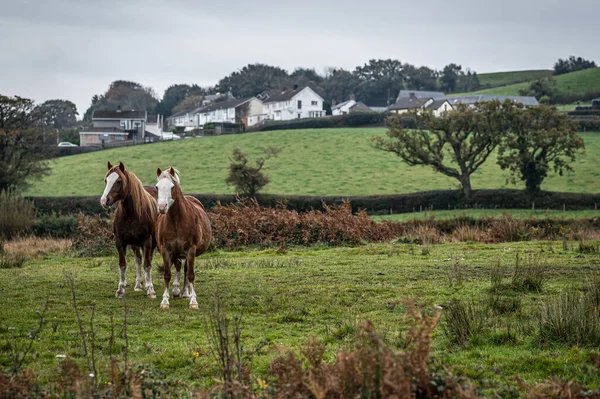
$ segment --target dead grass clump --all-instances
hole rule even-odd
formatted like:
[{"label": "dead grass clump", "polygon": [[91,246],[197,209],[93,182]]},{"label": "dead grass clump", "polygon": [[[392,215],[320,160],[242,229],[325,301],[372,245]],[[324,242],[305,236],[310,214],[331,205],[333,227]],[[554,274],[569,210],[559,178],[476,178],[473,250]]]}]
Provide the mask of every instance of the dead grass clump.
[{"label": "dead grass clump", "polygon": [[425,224],[418,224],[410,227],[409,228],[406,233],[406,236],[410,237],[412,242],[419,244],[428,245],[439,244],[444,242],[444,236],[436,227]]},{"label": "dead grass clump", "polygon": [[22,267],[25,262],[27,258],[24,253],[16,252],[10,253],[6,252],[2,252],[0,255],[0,268],[2,269],[17,268]]},{"label": "dead grass clump", "polygon": [[504,214],[500,217],[492,218],[484,222],[489,226],[489,238],[494,242],[506,242],[529,241],[532,237],[532,231],[524,220],[514,218],[509,214]]},{"label": "dead grass clump", "polygon": [[57,255],[66,253],[71,249],[72,245],[71,240],[65,239],[43,238],[31,236],[33,237],[23,237],[9,241],[4,244],[4,252],[11,254],[22,254],[28,258],[38,258],[47,255]]},{"label": "dead grass clump", "polygon": [[20,196],[8,191],[0,191],[0,236],[4,239],[9,239],[13,238],[29,229],[33,226],[35,219],[35,208],[32,202],[25,199]]},{"label": "dead grass clump", "polygon": [[458,242],[489,242],[489,237],[488,232],[482,228],[478,226],[474,226],[465,224],[461,224],[455,229],[452,234],[452,238]]}]

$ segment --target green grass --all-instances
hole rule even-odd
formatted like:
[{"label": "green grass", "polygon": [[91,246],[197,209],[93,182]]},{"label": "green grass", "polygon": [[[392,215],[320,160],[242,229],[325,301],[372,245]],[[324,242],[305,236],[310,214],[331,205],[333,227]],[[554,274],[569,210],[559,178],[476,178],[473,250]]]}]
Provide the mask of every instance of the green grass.
[{"label": "green grass", "polygon": [[[418,192],[423,190],[452,189],[458,188],[458,182],[427,167],[409,167],[393,154],[377,151],[370,146],[372,136],[385,135],[385,128],[345,128],[277,131],[187,139],[178,141],[107,150],[60,158],[51,161],[52,174],[32,186],[25,194],[37,196],[102,195],[107,161],[115,162],[122,161],[146,184],[154,184],[156,167],[176,166],[180,171],[183,191],[191,193],[232,193],[233,189],[225,184],[232,149],[237,146],[254,158],[269,146],[281,147],[280,157],[267,161],[265,171],[272,181],[266,188],[265,193],[324,195],[368,195]],[[574,165],[575,171],[562,177],[554,175],[546,179],[542,188],[551,191],[582,192],[597,192],[600,173],[597,166],[600,162],[600,134],[585,133],[581,135],[586,142],[587,154]],[[524,188],[523,183],[515,186],[506,183],[507,174],[496,165],[495,155],[471,177],[473,189]]]},{"label": "green grass", "polygon": [[552,76],[552,70],[526,70],[522,71],[518,71],[502,72],[477,74],[481,85],[489,88],[515,84],[535,80],[546,77]]},{"label": "green grass", "polygon": [[[261,341],[268,343],[254,358],[254,372],[263,376],[271,359],[278,355],[281,345],[297,350],[308,335],[315,335],[327,343],[328,356],[332,360],[335,352],[353,341],[352,326],[370,319],[391,345],[399,345],[398,335],[405,327],[402,322],[404,297],[416,297],[430,309],[435,304],[446,304],[453,299],[479,300],[488,296],[491,270],[499,260],[510,267],[517,253],[537,253],[546,260],[548,281],[542,293],[519,292],[523,309],[521,313],[504,315],[496,320],[497,329],[480,336],[463,347],[451,345],[439,327],[433,339],[433,355],[442,359],[459,375],[480,376],[495,382],[510,381],[516,373],[529,384],[554,376],[582,379],[592,386],[600,385],[600,374],[583,372],[599,349],[556,345],[542,346],[535,340],[534,315],[542,298],[582,284],[590,273],[599,269],[596,255],[582,256],[570,250],[564,251],[560,242],[489,244],[448,244],[431,246],[430,254],[423,257],[419,246],[408,244],[382,244],[351,248],[292,248],[285,256],[270,250],[207,254],[197,260],[196,288],[200,310],[189,310],[187,300],[172,300],[169,311],[159,309],[160,299],[152,300],[133,290],[134,270],[129,267],[127,292],[129,355],[129,364],[147,364],[146,369],[157,369],[171,378],[202,386],[210,385],[216,370],[208,343],[203,317],[214,294],[218,289],[230,313],[243,313],[243,337],[245,348],[252,349]],[[3,297],[0,309],[0,367],[8,367],[11,337],[20,335],[16,342],[26,343],[25,335],[34,328],[38,319],[37,313],[48,299],[47,325],[33,345],[34,351],[25,364],[38,374],[42,383],[54,377],[60,360],[56,355],[65,355],[85,366],[69,290],[63,272],[74,273],[79,308],[85,329],[89,329],[90,305],[95,304],[96,355],[100,382],[108,381],[108,344],[111,313],[116,321],[114,355],[121,358],[124,348],[122,321],[123,303],[113,297],[119,276],[116,257],[76,259],[65,256],[32,261],[17,269],[0,269],[0,291]],[[510,322],[517,329],[517,342],[500,344],[497,338]],[[163,287],[159,274],[153,269],[155,287],[160,298]],[[215,266],[215,256],[221,259],[220,266],[207,268],[208,260]],[[461,272],[461,284],[456,281],[457,266]]]},{"label": "green grass", "polygon": [[[579,71],[557,76],[555,76],[557,84],[555,89],[562,93],[567,93],[584,94],[589,91],[600,91],[600,68],[586,69],[588,70]],[[528,89],[530,82],[522,83],[476,91],[469,93],[451,94],[449,97],[477,94],[489,94],[511,96],[518,96],[521,89]]]},{"label": "green grass", "polygon": [[573,211],[551,210],[544,210],[506,209],[470,209],[466,210],[438,210],[398,214],[372,217],[378,221],[385,220],[405,222],[415,219],[428,219],[433,218],[437,220],[444,219],[450,219],[463,216],[475,218],[492,217],[502,216],[504,214],[508,214],[515,218],[524,219],[532,218],[539,219],[567,219],[592,218],[600,216],[600,211],[596,210]]}]

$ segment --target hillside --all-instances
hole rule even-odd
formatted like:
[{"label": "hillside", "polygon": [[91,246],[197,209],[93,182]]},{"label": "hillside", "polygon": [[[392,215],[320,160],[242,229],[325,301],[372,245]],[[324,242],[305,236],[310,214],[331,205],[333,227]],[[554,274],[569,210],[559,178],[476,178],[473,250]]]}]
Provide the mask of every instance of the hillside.
[{"label": "hillside", "polygon": [[[567,93],[584,94],[589,91],[600,91],[600,68],[594,68],[561,75],[555,77],[557,84],[555,89],[562,93]],[[476,91],[469,93],[460,93],[448,95],[452,97],[467,95],[478,94],[513,95],[518,97],[520,89],[528,89],[530,82],[522,83]]]},{"label": "hillside", "polygon": [[516,71],[478,74],[479,82],[483,87],[490,88],[504,86],[526,82],[542,78],[552,76],[552,70],[526,70],[522,71]]},{"label": "hillside", "polygon": [[[197,193],[233,193],[232,188],[226,186],[225,179],[232,150],[236,145],[253,158],[269,145],[282,148],[280,156],[267,162],[266,172],[272,179],[265,192],[283,194],[343,195],[367,195],[416,192],[425,190],[457,188],[458,182],[424,167],[408,167],[392,154],[376,151],[370,145],[370,138],[386,133],[383,128],[357,128],[349,129],[292,130],[187,139],[179,141],[108,150],[61,158],[52,161],[52,174],[34,185],[26,194],[38,196],[100,195],[103,190],[107,159],[114,163],[122,161],[137,174],[145,184],[154,184],[156,167],[174,166],[180,169],[183,191]],[[551,176],[542,187],[547,190],[575,192],[598,192],[597,183],[600,173],[596,166],[600,161],[600,134],[584,133],[588,154],[576,164],[576,174],[561,177]],[[472,177],[473,189],[515,187],[506,183],[506,174],[497,167],[493,158]]]}]

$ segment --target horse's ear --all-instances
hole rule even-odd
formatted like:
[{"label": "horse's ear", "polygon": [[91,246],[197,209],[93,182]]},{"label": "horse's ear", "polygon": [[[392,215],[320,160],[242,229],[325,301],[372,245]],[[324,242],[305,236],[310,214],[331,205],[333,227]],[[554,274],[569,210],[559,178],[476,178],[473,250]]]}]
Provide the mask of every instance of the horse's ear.
[{"label": "horse's ear", "polygon": [[125,167],[123,163],[121,161],[119,164],[119,169],[123,172],[125,171]]},{"label": "horse's ear", "polygon": [[107,163],[108,170],[110,170],[113,166],[109,160]]},{"label": "horse's ear", "polygon": [[159,166],[156,171],[158,177],[159,176],[162,174],[162,171]]},{"label": "horse's ear", "polygon": [[171,167],[169,171],[170,175],[174,177],[175,176],[175,172],[174,168]]}]

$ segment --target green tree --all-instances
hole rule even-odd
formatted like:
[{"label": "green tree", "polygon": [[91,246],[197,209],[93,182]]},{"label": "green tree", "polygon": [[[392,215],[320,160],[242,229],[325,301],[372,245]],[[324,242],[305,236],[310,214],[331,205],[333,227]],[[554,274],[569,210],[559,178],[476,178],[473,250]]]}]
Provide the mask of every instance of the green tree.
[{"label": "green tree", "polygon": [[84,120],[91,120],[94,110],[115,110],[119,107],[125,110],[144,110],[150,113],[154,113],[158,104],[157,96],[152,88],[143,86],[136,82],[118,80],[111,83],[107,91],[101,95],[94,95],[92,98],[92,103],[84,115]]},{"label": "green tree", "polygon": [[460,75],[462,74],[462,66],[452,63],[446,66],[445,66],[440,75],[440,81],[442,90],[446,93],[454,93],[456,90]]},{"label": "green tree", "polygon": [[320,85],[325,99],[331,101],[335,100],[338,103],[348,100],[350,97],[356,90],[360,82],[358,77],[349,71],[342,69],[330,69],[327,74],[324,80]]},{"label": "green tree", "polygon": [[246,154],[242,152],[239,148],[234,148],[231,161],[229,168],[229,173],[226,179],[226,183],[235,187],[236,191],[240,194],[253,197],[265,186],[270,182],[270,178],[262,172],[265,162],[269,159],[276,156],[281,150],[272,146],[264,150],[265,156],[259,158],[255,161],[256,166],[249,165],[249,160]]},{"label": "green tree", "polygon": [[35,123],[33,112],[34,106],[33,101],[19,97],[9,97],[0,95],[0,191],[19,190],[26,188],[31,180],[39,178],[49,173],[50,169],[44,159],[45,153],[39,129],[34,127]]},{"label": "green tree", "polygon": [[174,107],[172,109],[172,115],[183,111],[189,111],[199,107],[202,105],[204,99],[204,95],[191,95],[186,97],[179,103]]},{"label": "green tree", "polygon": [[156,113],[165,116],[165,118],[171,116],[173,108],[182,102],[186,97],[191,96],[203,95],[206,94],[206,90],[197,85],[175,84],[166,89],[164,94],[156,109]]},{"label": "green tree", "polygon": [[564,60],[560,58],[554,65],[553,75],[559,75],[586,69],[598,67],[594,61],[583,59],[585,58],[580,57],[570,56],[569,58]]},{"label": "green tree", "polygon": [[405,87],[410,90],[425,90],[434,91],[438,89],[438,73],[434,70],[425,66],[422,66],[418,68],[409,64],[404,64],[405,83]]},{"label": "green tree", "polygon": [[552,98],[554,92],[554,88],[556,85],[556,80],[551,77],[540,79],[534,81],[530,84],[528,89],[523,89],[519,91],[519,94],[525,96],[533,96],[540,100],[544,96]]},{"label": "green tree", "polygon": [[394,102],[399,92],[404,86],[404,66],[399,60],[389,59],[371,59],[368,63],[355,69],[354,74],[359,78],[359,85],[356,92],[356,97],[367,104],[384,105],[389,105]]},{"label": "green tree", "polygon": [[66,100],[54,99],[56,100],[49,100],[35,107],[33,111],[37,124],[43,126],[57,130],[76,126],[78,113],[76,105],[70,101]]},{"label": "green tree", "polygon": [[[375,148],[396,154],[409,166],[421,165],[430,166],[436,171],[458,180],[462,186],[466,202],[470,202],[472,191],[470,177],[487,159],[499,144],[505,133],[507,111],[511,106],[509,101],[503,104],[497,101],[477,103],[472,109],[462,104],[443,118],[436,118],[430,111],[414,111],[407,114],[390,116],[386,121],[388,126],[387,139],[379,136],[373,139]],[[404,129],[404,120],[407,116],[415,121],[415,129]]]},{"label": "green tree", "polygon": [[553,107],[543,105],[536,107],[524,107],[520,104],[515,104],[509,119],[510,129],[505,139],[499,148],[498,163],[503,170],[509,170],[511,174],[510,182],[516,183],[517,177],[524,181],[528,192],[533,195],[539,192],[541,185],[551,169],[562,176],[565,171],[574,171],[570,163],[575,161],[577,155],[584,150],[584,143],[582,138],[576,134],[579,125],[565,114],[560,112]]},{"label": "green tree", "polygon": [[217,88],[219,92],[226,93],[230,90],[235,97],[251,97],[257,95],[266,90],[277,89],[281,88],[282,83],[288,78],[288,72],[281,68],[258,63],[256,64],[250,64],[244,67],[240,70],[232,73],[219,81]]}]

